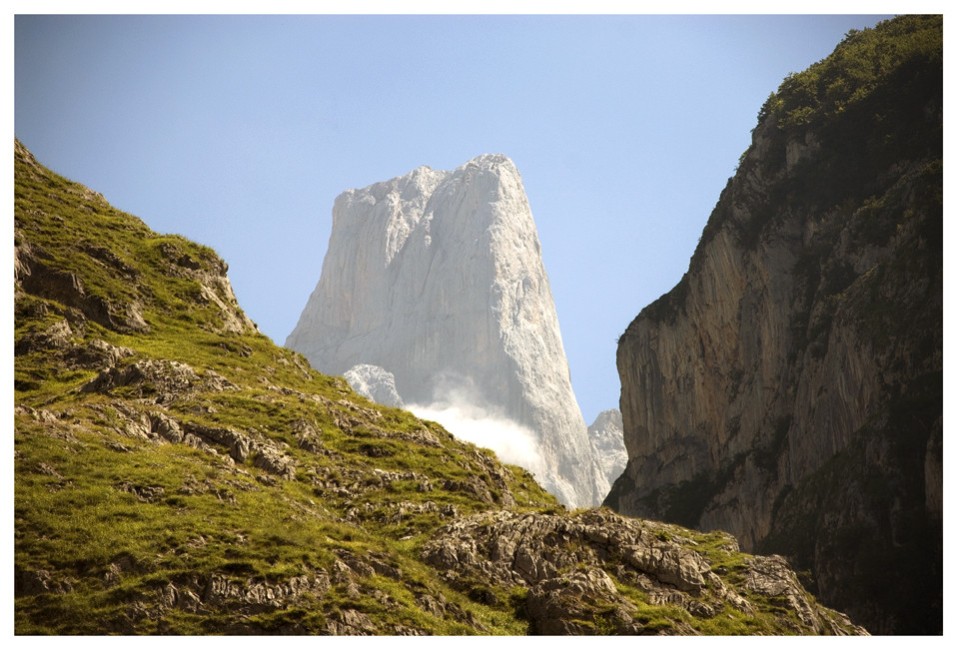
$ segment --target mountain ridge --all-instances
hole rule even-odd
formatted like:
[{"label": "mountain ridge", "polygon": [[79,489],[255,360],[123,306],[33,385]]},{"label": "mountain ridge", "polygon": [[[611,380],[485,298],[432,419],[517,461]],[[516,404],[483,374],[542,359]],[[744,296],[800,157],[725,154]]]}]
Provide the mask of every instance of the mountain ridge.
[{"label": "mountain ridge", "polygon": [[374,405],[258,332],[227,291],[226,265],[212,250],[177,236],[155,234],[138,219],[112,208],[99,195],[42,167],[20,142],[15,142],[14,278],[14,630],[16,634],[411,634],[863,634],[844,616],[815,603],[781,559],[742,554],[731,536],[627,518],[597,509],[568,513],[522,469],[500,464],[490,452],[456,440],[440,426],[416,419],[405,411]]}]

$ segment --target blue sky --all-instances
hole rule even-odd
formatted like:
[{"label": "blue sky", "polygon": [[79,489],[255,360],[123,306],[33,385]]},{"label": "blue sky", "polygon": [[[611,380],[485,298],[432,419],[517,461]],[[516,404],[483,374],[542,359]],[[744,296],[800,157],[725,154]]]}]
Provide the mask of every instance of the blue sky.
[{"label": "blue sky", "polygon": [[505,153],[521,171],[538,228],[576,393],[587,421],[618,403],[619,387],[615,363],[616,339],[642,308],[670,289],[681,277],[716,200],[748,144],[760,105],[785,77],[828,55],[847,31],[875,25],[880,16],[498,16],[97,16],[17,16],[14,21],[14,133],[47,167],[103,193],[113,205],[139,216],[155,231],[180,234],[213,247],[230,265],[229,275],[242,306],[265,334],[282,345],[316,284],[330,232],[332,202],[339,192],[403,174],[420,165],[449,170],[482,153]]}]

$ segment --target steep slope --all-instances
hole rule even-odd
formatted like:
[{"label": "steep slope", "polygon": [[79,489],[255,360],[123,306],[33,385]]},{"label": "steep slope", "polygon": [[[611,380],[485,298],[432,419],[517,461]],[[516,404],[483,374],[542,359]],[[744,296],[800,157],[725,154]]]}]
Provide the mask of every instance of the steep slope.
[{"label": "steep slope", "polygon": [[607,494],[608,484],[596,465],[573,391],[536,229],[518,170],[507,157],[485,154],[448,173],[421,167],[404,176],[341,194],[334,203],[332,231],[320,279],[286,345],[304,354],[318,370],[338,375],[359,364],[371,364],[394,374],[397,392],[407,404],[485,413],[491,418],[510,421],[529,430],[536,463],[526,465],[547,489],[568,505],[595,505]]},{"label": "steep slope", "polygon": [[523,634],[531,632],[762,633],[861,633],[844,617],[813,602],[781,559],[745,556],[727,534],[702,535],[673,526],[627,519],[603,510],[569,514],[522,469],[500,465],[491,453],[454,440],[445,430],[400,410],[375,406],[352,392],[342,380],[317,374],[300,355],[273,345],[243,314],[230,291],[224,263],[209,249],[176,236],[156,235],[137,219],[111,208],[102,197],[43,168],[19,142],[15,145],[14,617],[16,634],[296,633],[301,634]]},{"label": "steep slope", "polygon": [[786,80],[763,108],[749,148],[714,209],[685,275],[674,289],[640,312],[620,339],[618,351],[623,421],[629,464],[605,502],[619,512],[668,520],[697,528],[730,530],[747,549],[781,553],[812,574],[814,587],[827,603],[845,610],[871,630],[883,633],[939,633],[942,625],[942,22],[939,16],[902,17],[863,32],[849,34],[829,58]]}]

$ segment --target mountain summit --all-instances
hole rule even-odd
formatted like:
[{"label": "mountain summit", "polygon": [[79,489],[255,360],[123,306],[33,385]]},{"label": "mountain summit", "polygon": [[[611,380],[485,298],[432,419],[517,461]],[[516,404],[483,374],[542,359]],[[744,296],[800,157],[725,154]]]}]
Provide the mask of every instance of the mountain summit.
[{"label": "mountain summit", "polygon": [[441,421],[457,434],[456,421],[467,420],[476,433],[470,439],[533,471],[545,487],[568,505],[598,504],[609,487],[596,462],[573,390],[535,224],[519,173],[510,159],[501,155],[481,155],[449,173],[421,166],[404,176],[341,194],[334,203],[332,231],[321,277],[286,345],[306,356],[320,371],[338,375],[361,363],[378,366],[394,375],[397,392],[412,410]]}]

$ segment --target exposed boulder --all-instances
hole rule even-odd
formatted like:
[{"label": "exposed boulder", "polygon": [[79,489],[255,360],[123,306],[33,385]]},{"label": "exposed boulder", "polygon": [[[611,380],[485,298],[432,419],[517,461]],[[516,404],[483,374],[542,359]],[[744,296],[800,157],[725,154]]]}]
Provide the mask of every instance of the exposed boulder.
[{"label": "exposed boulder", "polygon": [[121,388],[129,388],[141,396],[155,396],[157,402],[165,402],[200,391],[220,391],[238,388],[217,373],[207,369],[201,375],[188,365],[177,361],[145,359],[121,366],[114,365],[103,371],[95,378],[82,387],[83,392],[109,393]]},{"label": "exposed boulder", "polygon": [[53,300],[75,309],[85,317],[106,327],[121,332],[128,333],[149,331],[149,326],[142,316],[142,305],[137,301],[120,302],[106,297],[88,292],[83,282],[76,273],[62,270],[49,265],[35,248],[22,244],[15,247],[15,279],[16,287],[28,293]]}]

